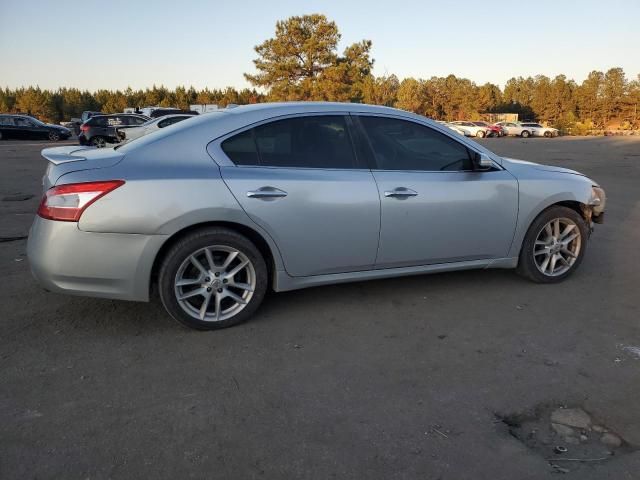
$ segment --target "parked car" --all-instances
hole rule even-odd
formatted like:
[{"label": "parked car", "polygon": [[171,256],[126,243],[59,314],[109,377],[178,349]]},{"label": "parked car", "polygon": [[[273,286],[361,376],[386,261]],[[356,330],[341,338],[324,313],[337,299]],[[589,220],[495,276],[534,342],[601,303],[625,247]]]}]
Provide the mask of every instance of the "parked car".
[{"label": "parked car", "polygon": [[78,140],[80,145],[91,145],[100,148],[107,146],[107,144],[121,142],[117,134],[116,128],[122,126],[139,126],[148,121],[149,117],[133,114],[112,114],[110,115],[94,115],[81,125]]},{"label": "parked car", "polygon": [[469,130],[467,130],[460,126],[449,123],[444,121],[438,121],[436,122],[452,130],[461,135],[471,137],[469,136],[473,136]]},{"label": "parked car", "polygon": [[538,136],[550,138],[555,137],[559,135],[559,130],[555,128],[545,127],[538,123],[522,123],[522,126],[530,130],[531,130],[532,136]]},{"label": "parked car", "polygon": [[449,123],[461,127],[470,132],[472,136],[483,138],[491,134],[491,129],[487,127],[483,126],[477,126],[474,122],[466,121],[455,121]]},{"label": "parked car", "polygon": [[472,268],[513,268],[534,282],[556,283],[571,275],[583,260],[592,222],[602,223],[606,200],[604,191],[590,178],[571,170],[500,157],[480,145],[425,117],[386,107],[357,104],[296,102],[242,106],[197,117],[113,149],[99,150],[74,146],[45,149],[41,155],[50,162],[43,180],[44,194],[28,238],[27,254],[35,277],[50,291],[109,298],[148,301],[155,291],[171,316],[189,327],[206,330],[231,326],[249,318],[258,308],[267,290],[283,291],[321,285]]},{"label": "parked car", "polygon": [[532,128],[524,127],[522,124],[513,122],[497,122],[496,125],[501,126],[505,130],[507,135],[522,136],[520,137],[527,138],[532,135]]},{"label": "parked car", "polygon": [[139,126],[130,126],[116,127],[118,137],[123,141],[130,141],[148,134],[160,129],[174,124],[192,117],[192,115],[184,114],[177,115],[167,115],[157,118],[153,118]]},{"label": "parked car", "polygon": [[198,115],[198,112],[194,111],[187,110],[183,110],[176,108],[157,108],[150,113],[149,118],[156,118],[169,115],[176,115],[180,114],[191,115]]},{"label": "parked car", "polygon": [[5,114],[0,114],[0,140],[5,139],[47,139],[54,142],[68,139],[72,134],[71,130],[62,126],[58,125],[44,123],[37,119],[27,115]]},{"label": "parked car", "polygon": [[90,118],[96,115],[103,115],[103,112],[91,111],[83,111],[80,118],[71,118],[71,122],[73,125],[73,130],[76,136],[79,136],[80,132],[80,126]]},{"label": "parked car", "polygon": [[494,137],[500,137],[505,135],[505,132],[501,126],[489,124],[488,122],[480,121],[473,121],[472,123],[477,126],[482,127],[488,128],[491,133],[487,136]]}]

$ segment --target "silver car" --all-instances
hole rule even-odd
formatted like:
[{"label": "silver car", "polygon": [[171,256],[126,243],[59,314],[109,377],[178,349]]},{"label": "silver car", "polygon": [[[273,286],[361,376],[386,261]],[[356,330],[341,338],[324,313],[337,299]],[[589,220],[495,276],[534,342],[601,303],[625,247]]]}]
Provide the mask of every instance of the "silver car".
[{"label": "silver car", "polygon": [[605,192],[592,180],[571,170],[503,158],[445,127],[423,117],[395,109],[357,104],[321,103],[281,103],[239,107],[191,118],[116,148],[102,149],[75,146],[46,149],[41,153],[49,162],[44,179],[44,195],[28,239],[28,254],[33,274],[46,289],[57,292],[147,302],[155,291],[171,316],[191,328],[214,329],[234,325],[252,316],[268,289],[283,291],[327,284],[476,268],[515,268],[532,281],[545,283],[562,281],[581,264],[592,225],[604,220]]}]

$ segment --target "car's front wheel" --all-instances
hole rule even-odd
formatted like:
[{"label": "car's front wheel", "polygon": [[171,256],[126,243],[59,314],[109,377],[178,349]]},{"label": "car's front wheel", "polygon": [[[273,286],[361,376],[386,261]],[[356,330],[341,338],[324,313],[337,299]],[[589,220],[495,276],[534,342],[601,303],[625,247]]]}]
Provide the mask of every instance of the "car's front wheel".
[{"label": "car's front wheel", "polygon": [[476,137],[480,138],[484,138],[485,136],[485,132],[481,130],[479,130],[478,132],[477,130]]},{"label": "car's front wheel", "polygon": [[211,330],[232,326],[247,320],[257,309],[263,300],[268,284],[267,269],[264,258],[252,242],[235,231],[223,228],[211,227],[196,231],[179,240],[168,252],[162,261],[159,278],[159,290],[161,301],[168,312],[174,319],[191,328],[202,330]]},{"label": "car's front wheel", "polygon": [[545,130],[544,135],[547,138],[551,138],[552,136],[552,132],[548,131],[546,131]]},{"label": "car's front wheel", "polygon": [[52,131],[51,130],[48,134],[48,139],[53,142],[56,142],[60,140],[60,136],[58,132]]},{"label": "car's front wheel", "polygon": [[526,130],[523,130],[521,134],[522,138],[528,138],[530,136],[530,132]]},{"label": "car's front wheel", "polygon": [[555,283],[563,280],[578,268],[584,256],[588,237],[588,227],[583,217],[574,210],[563,206],[553,206],[540,214],[533,222],[526,234],[519,257],[518,273],[537,283]]}]

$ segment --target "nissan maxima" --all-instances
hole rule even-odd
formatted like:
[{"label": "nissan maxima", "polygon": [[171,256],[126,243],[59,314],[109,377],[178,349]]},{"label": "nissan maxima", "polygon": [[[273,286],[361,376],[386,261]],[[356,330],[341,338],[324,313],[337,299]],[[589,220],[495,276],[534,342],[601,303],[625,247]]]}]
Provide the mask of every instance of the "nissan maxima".
[{"label": "nissan maxima", "polygon": [[172,318],[195,329],[216,329],[241,323],[255,313],[269,288],[277,292],[327,284],[477,268],[510,268],[536,283],[560,282],[573,273],[583,260],[593,224],[604,221],[605,191],[594,181],[572,170],[500,157],[480,145],[427,118],[391,108],[358,104],[322,103],[282,103],[236,107],[188,119],[115,148],[63,147],[45,149],[42,153],[48,164],[44,178],[44,194],[27,242],[31,271],[45,288],[54,292],[138,301],[159,298]]}]

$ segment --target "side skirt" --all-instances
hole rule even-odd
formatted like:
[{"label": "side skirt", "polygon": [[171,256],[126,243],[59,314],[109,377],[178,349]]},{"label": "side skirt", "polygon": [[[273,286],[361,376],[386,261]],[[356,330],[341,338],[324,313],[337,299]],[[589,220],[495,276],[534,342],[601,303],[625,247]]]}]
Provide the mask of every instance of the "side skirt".
[{"label": "side skirt", "polygon": [[496,268],[516,268],[518,261],[518,257],[506,258],[457,262],[428,265],[408,267],[372,270],[302,277],[293,277],[282,271],[276,271],[273,287],[275,291],[286,291],[324,285],[371,280],[395,277],[415,275],[473,269]]}]

